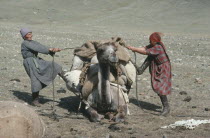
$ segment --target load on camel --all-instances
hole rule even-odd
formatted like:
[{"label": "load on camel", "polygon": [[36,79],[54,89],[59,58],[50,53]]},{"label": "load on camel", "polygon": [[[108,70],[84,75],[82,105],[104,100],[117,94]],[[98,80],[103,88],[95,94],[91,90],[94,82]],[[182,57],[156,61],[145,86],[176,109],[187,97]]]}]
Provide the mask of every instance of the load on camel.
[{"label": "load on camel", "polygon": [[65,73],[64,76],[66,83],[67,88],[71,91],[80,95],[82,100],[81,100],[85,105],[85,109],[91,121],[100,121],[104,116],[98,113],[104,113],[109,119],[118,122],[124,120],[125,115],[129,114],[128,103],[129,103],[128,94],[130,90],[131,86],[135,81],[136,73],[136,67],[132,64],[130,55],[126,48],[125,49],[126,44],[120,37],[110,39],[109,41],[91,41],[84,44],[81,47],[74,50],[74,55],[73,64],[70,71]]}]

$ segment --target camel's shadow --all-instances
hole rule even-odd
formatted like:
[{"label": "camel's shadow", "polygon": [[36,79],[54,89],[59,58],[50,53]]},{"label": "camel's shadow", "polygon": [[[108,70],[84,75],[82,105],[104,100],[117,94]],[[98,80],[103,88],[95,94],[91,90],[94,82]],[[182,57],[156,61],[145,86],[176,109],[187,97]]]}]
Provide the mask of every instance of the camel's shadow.
[{"label": "camel's shadow", "polygon": [[[79,102],[80,104],[80,99],[76,96],[70,96],[68,97],[60,98],[60,101],[54,101],[58,104],[56,105],[64,109],[67,109],[70,113],[72,112],[76,113],[78,112]],[[27,92],[20,91],[14,90],[10,90],[13,94],[15,96],[20,100],[27,103],[31,104],[32,100],[32,94]],[[40,99],[40,103],[43,104],[47,103],[48,102],[53,102],[53,100],[48,98],[45,96],[40,95],[39,97]]]},{"label": "camel's shadow", "polygon": [[72,116],[77,115],[75,116],[80,115],[81,115],[81,114],[85,116],[83,117],[90,118],[90,117],[87,113],[85,109],[85,105],[84,103],[80,103],[80,101],[79,97],[75,96],[72,96],[68,97],[60,98],[60,102],[59,102],[58,106],[67,110],[68,110],[69,114],[68,112],[68,115],[74,115]]},{"label": "camel's shadow", "polygon": [[161,112],[157,109],[161,109],[163,107],[159,106],[158,106],[154,104],[142,101],[140,101],[134,98],[131,98],[129,99],[130,103],[131,103],[141,108],[152,111],[157,112]]},{"label": "camel's shadow", "polygon": [[[14,90],[9,90],[14,93],[12,94],[18,98],[18,99],[28,103],[31,104],[32,100],[32,94],[27,92],[25,92]],[[40,96],[42,95],[38,96],[40,97],[40,103],[43,104],[48,103],[46,102],[54,101],[50,99],[49,99],[44,96]]]},{"label": "camel's shadow", "polygon": [[[54,101],[58,103],[57,107],[58,106],[64,109],[66,109],[71,113],[77,113],[82,111],[80,110],[79,112],[78,110],[80,102],[80,99],[76,96],[70,96],[68,97],[60,98],[60,102],[56,101]],[[159,109],[161,109],[161,106],[157,106],[157,105],[142,101],[138,101],[138,100],[134,98],[130,98],[129,102],[135,105],[144,109],[156,112],[159,112]],[[31,93],[25,92],[14,90],[9,90],[14,93],[12,94],[15,96],[19,99],[30,104],[32,99],[31,97]],[[52,102],[54,100],[49,99],[44,96],[41,96],[40,94],[40,100],[42,104],[44,104],[48,102]]]},{"label": "camel's shadow", "polygon": [[[58,106],[62,108],[66,109],[70,112],[78,113],[79,112],[83,112],[83,110],[78,111],[79,106],[80,102],[80,99],[76,96],[69,96],[71,97],[67,97],[61,98],[59,103]],[[142,101],[138,101],[138,100],[134,98],[131,98],[129,99],[130,103],[131,103],[135,105],[144,109],[156,112],[160,112],[160,109],[163,107],[154,104]],[[83,108],[83,103],[82,106]],[[83,109],[82,107],[81,109]]]},{"label": "camel's shadow", "polygon": [[64,109],[66,109],[70,112],[72,112],[77,113],[78,111],[79,106],[80,102],[80,101],[79,97],[75,96],[70,96],[68,97],[60,98],[60,102],[59,102],[58,106]]}]

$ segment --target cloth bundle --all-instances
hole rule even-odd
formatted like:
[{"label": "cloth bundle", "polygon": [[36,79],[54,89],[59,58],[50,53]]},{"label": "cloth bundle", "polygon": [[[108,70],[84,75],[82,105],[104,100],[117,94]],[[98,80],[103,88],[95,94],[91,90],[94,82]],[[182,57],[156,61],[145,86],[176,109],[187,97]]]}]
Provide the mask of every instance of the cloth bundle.
[{"label": "cloth bundle", "polygon": [[76,48],[74,51],[74,55],[76,55],[82,58],[84,58],[89,61],[91,59],[96,55],[96,51],[99,46],[104,43],[110,42],[115,44],[117,47],[117,51],[116,53],[120,61],[122,61],[126,63],[128,63],[128,61],[132,58],[129,55],[128,51],[124,48],[126,45],[126,44],[122,38],[118,37],[114,37],[112,38],[111,39],[111,40],[94,41],[89,41],[83,44],[80,48]]}]

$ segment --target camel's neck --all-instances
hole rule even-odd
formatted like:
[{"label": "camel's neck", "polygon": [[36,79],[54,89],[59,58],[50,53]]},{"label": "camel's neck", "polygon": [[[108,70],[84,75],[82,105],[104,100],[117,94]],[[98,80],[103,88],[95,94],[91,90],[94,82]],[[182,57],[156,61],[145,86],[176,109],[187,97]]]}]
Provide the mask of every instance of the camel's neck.
[{"label": "camel's neck", "polygon": [[106,104],[107,105],[111,104],[111,100],[110,87],[109,77],[110,71],[110,66],[106,64],[100,63],[99,66],[99,75],[98,73],[99,79],[99,83],[98,87],[99,93],[102,103],[102,104]]}]

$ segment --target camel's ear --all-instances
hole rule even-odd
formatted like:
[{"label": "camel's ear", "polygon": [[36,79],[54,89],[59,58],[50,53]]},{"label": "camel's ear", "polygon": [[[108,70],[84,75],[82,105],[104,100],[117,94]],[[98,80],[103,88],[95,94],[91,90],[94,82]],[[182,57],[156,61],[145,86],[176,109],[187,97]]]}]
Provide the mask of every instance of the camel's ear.
[{"label": "camel's ear", "polygon": [[120,37],[111,37],[112,41],[114,42],[118,42],[122,40],[122,38]]},{"label": "camel's ear", "polygon": [[116,49],[117,51],[119,43],[118,42],[116,43],[117,42],[112,42],[111,45],[113,45]]},{"label": "camel's ear", "polygon": [[100,50],[98,49],[103,49],[103,47],[109,45],[109,41],[107,44],[107,42],[105,43],[101,43],[95,46],[96,51]]}]

